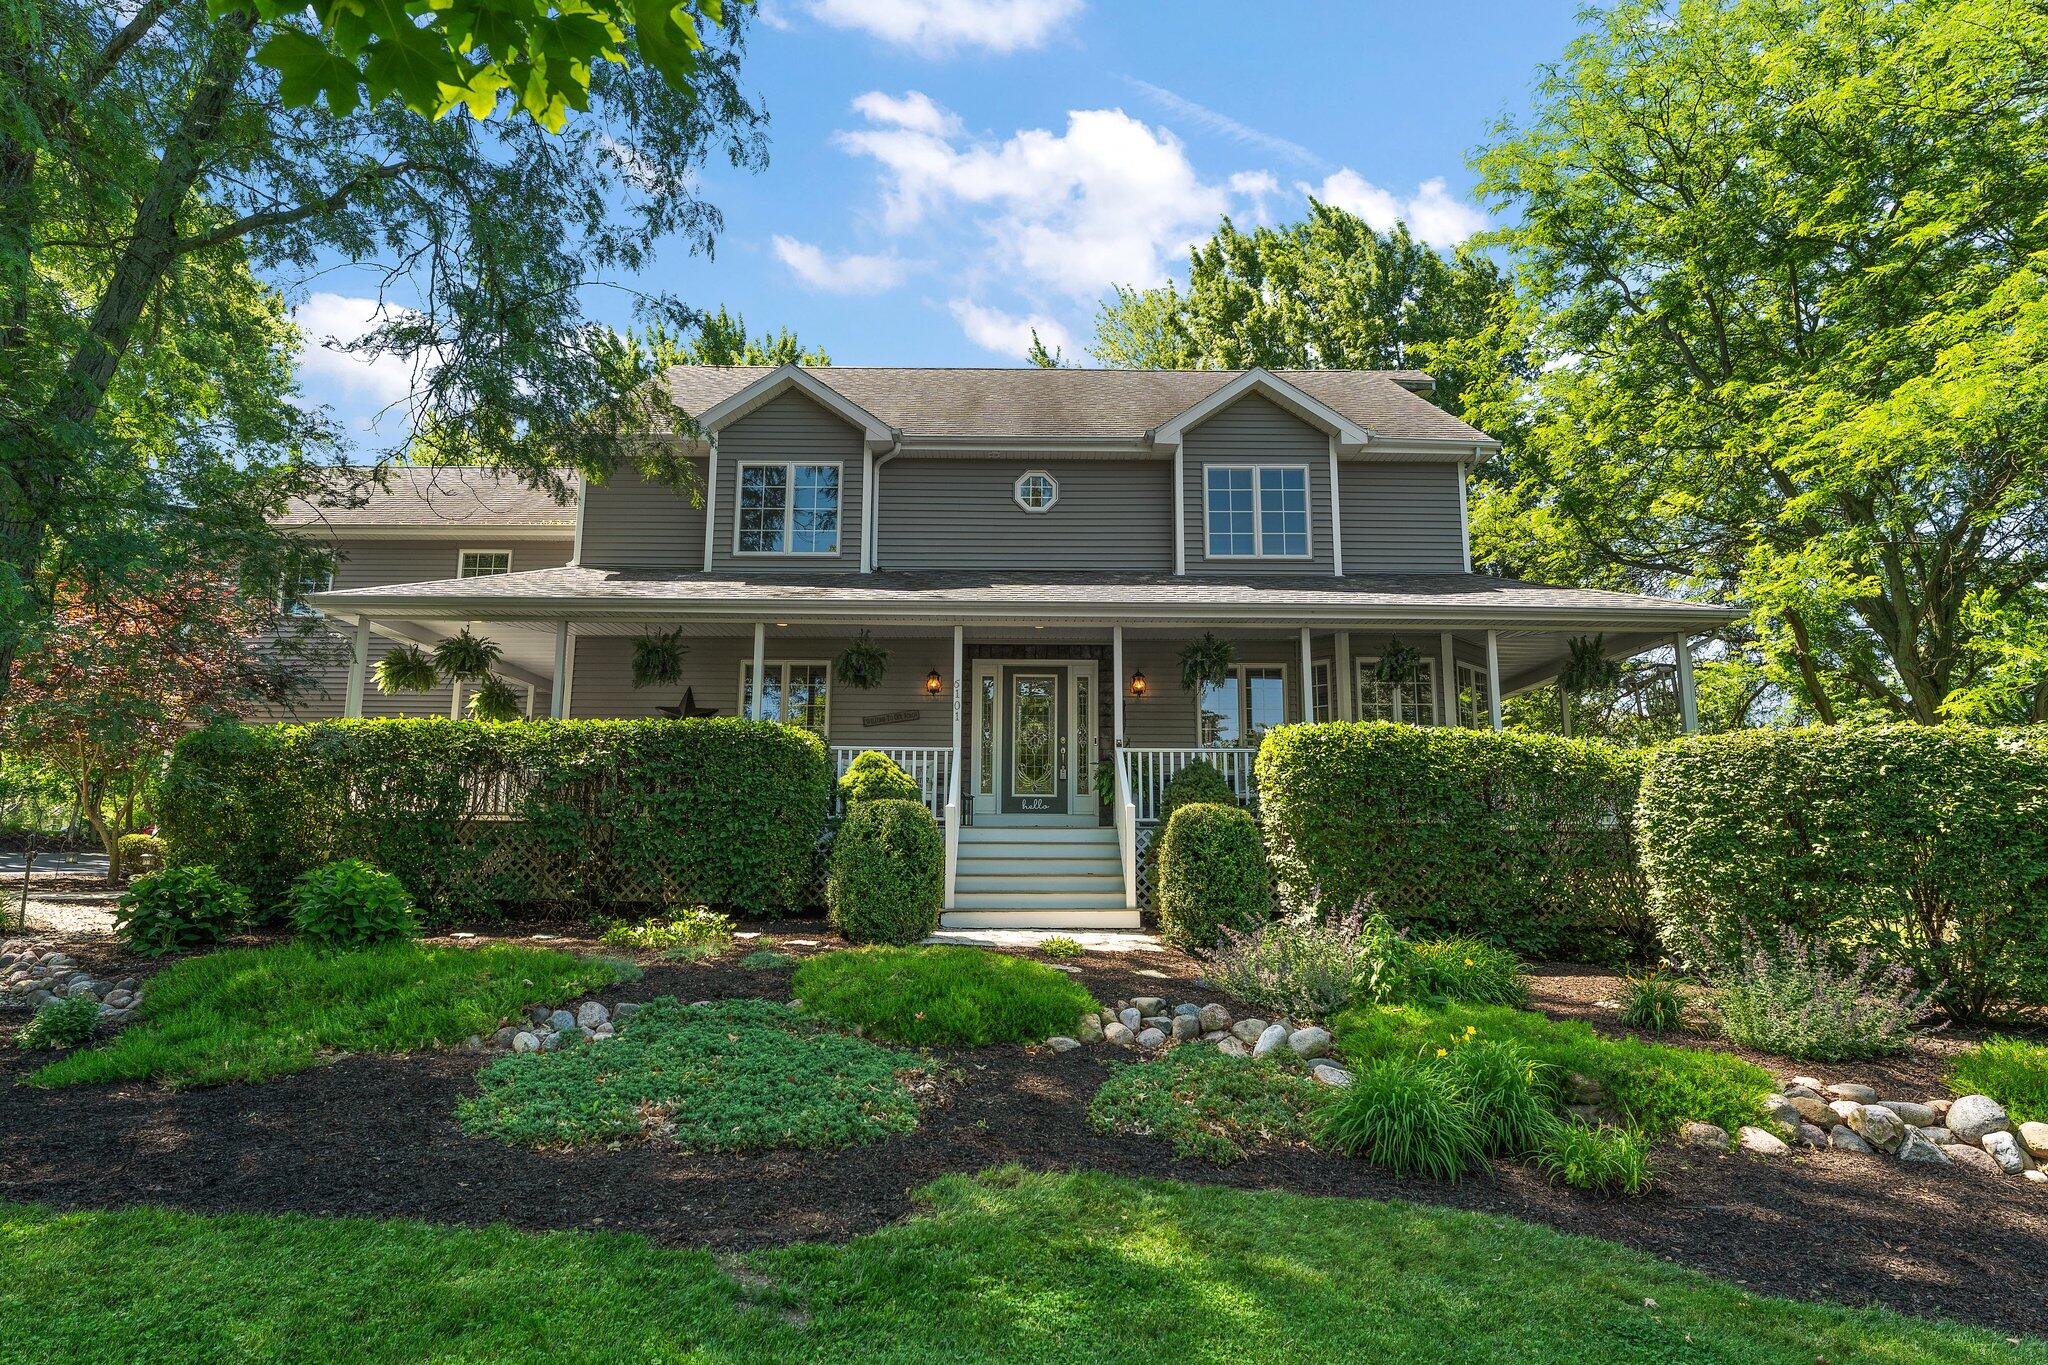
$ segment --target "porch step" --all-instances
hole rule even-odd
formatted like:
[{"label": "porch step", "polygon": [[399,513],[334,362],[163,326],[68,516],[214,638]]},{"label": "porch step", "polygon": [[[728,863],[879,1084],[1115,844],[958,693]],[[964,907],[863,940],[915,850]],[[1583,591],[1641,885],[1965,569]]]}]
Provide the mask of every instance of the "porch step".
[{"label": "porch step", "polygon": [[959,894],[1062,892],[1086,892],[1113,898],[1122,905],[1123,881],[1120,868],[1109,872],[1069,873],[989,873],[963,862],[956,878]]},{"label": "porch step", "polygon": [[961,829],[953,901],[942,918],[942,926],[956,928],[1133,928],[1139,924],[1138,912],[1128,906],[1116,829],[1070,817],[1040,817],[1036,823],[986,822]]},{"label": "porch step", "polygon": [[970,824],[960,829],[961,846],[997,843],[1044,845],[1116,844],[1117,834],[1115,828],[1099,826]]},{"label": "porch step", "polygon": [[968,876],[1046,875],[1050,876],[1077,875],[1107,876],[1121,880],[1121,862],[1118,856],[1089,856],[1082,854],[1038,857],[1010,855],[986,856],[971,854],[963,847],[957,873],[963,879]]},{"label": "porch step", "polygon": [[947,911],[940,916],[941,929],[994,929],[998,928],[1087,930],[1134,929],[1141,927],[1141,913],[1135,909],[1036,909],[966,909]]},{"label": "porch step", "polygon": [[1119,888],[1112,892],[1039,890],[956,891],[954,909],[1034,909],[1059,910],[1123,909],[1124,896]]}]

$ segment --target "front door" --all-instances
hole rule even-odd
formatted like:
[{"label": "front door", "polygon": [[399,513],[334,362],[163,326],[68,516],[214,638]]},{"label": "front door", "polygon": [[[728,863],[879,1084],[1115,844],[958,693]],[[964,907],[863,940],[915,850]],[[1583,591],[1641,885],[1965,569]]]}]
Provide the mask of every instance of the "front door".
[{"label": "front door", "polygon": [[1000,692],[1004,702],[1001,769],[1001,810],[1013,813],[1052,813],[1065,811],[1070,767],[1067,733],[1066,669],[1034,665],[1004,668]]}]

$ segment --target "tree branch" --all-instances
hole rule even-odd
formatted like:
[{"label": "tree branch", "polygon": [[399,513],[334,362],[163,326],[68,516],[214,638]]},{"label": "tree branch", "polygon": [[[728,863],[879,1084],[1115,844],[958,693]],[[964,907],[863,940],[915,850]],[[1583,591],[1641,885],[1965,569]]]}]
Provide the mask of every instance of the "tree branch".
[{"label": "tree branch", "polygon": [[421,164],[408,160],[375,168],[341,185],[324,197],[286,209],[277,209],[248,214],[205,234],[181,238],[174,249],[181,254],[208,249],[259,231],[292,225],[345,207],[354,194],[370,183],[395,178],[421,168]]}]

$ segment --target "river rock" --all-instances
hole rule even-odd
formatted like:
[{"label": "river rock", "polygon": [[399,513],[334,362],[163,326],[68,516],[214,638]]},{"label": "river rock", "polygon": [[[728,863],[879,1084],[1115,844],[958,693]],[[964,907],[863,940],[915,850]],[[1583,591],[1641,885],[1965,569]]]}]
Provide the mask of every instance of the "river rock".
[{"label": "river rock", "polygon": [[1719,1126],[1701,1121],[1688,1121],[1681,1125],[1679,1132],[1680,1141],[1687,1146],[1725,1152],[1730,1143],[1727,1132]]},{"label": "river rock", "polygon": [[1942,1147],[1926,1140],[1915,1130],[1909,1130],[1901,1141],[1896,1153],[1899,1160],[1906,1163],[1948,1167],[1953,1163]]},{"label": "river rock", "polygon": [[1183,1041],[1194,1038],[1200,1033],[1200,1017],[1196,1014],[1176,1014],[1171,1017],[1170,1029],[1171,1037],[1176,1041]]},{"label": "river rock", "polygon": [[1935,1145],[1944,1147],[1956,1144],[1958,1140],[1954,1134],[1944,1126],[1938,1125],[1916,1127],[1914,1131],[1927,1141]]},{"label": "river rock", "polygon": [[1992,1155],[1977,1146],[1958,1141],[1944,1150],[1955,1166],[1972,1170],[1984,1175],[2003,1178],[2005,1170]]},{"label": "river rock", "polygon": [[1047,1040],[1047,1045],[1056,1053],[1064,1053],[1079,1049],[1082,1045],[1078,1039],[1067,1036],[1053,1036]]},{"label": "river rock", "polygon": [[1200,1016],[1201,1005],[1191,1002],[1182,1002],[1173,1006],[1170,1012],[1173,1016],[1189,1015]]},{"label": "river rock", "polygon": [[1788,1128],[1795,1128],[1805,1117],[1804,1113],[1786,1096],[1779,1094],[1769,1094],[1764,1097],[1763,1108],[1766,1115],[1776,1122]]},{"label": "river rock", "polygon": [[1967,1095],[1954,1100],[1946,1117],[1949,1129],[1965,1141],[1981,1145],[1983,1139],[1988,1133],[2009,1131],[2010,1123],[2007,1113],[1997,1102],[1984,1095]]},{"label": "river rock", "polygon": [[1298,1058],[1309,1059],[1318,1058],[1328,1053],[1332,1043],[1332,1035],[1323,1028],[1312,1026],[1292,1032],[1287,1039],[1289,1047]]},{"label": "river rock", "polygon": [[534,1052],[540,1050],[540,1040],[537,1035],[529,1031],[521,1030],[514,1035],[511,1045],[514,1052],[523,1053]]},{"label": "river rock", "polygon": [[1896,1150],[1906,1136],[1908,1126],[1891,1110],[1872,1104],[1858,1106],[1854,1114],[1847,1117],[1848,1125],[1871,1146],[1879,1150],[1889,1152]]},{"label": "river rock", "polygon": [[1118,1018],[1120,1023],[1125,1029],[1135,1033],[1142,1024],[1143,1015],[1137,1008],[1128,1006],[1120,1011]]},{"label": "river rock", "polygon": [[1737,1140],[1742,1149],[1757,1154],[1767,1156],[1783,1156],[1789,1153],[1787,1145],[1775,1135],[1761,1128],[1745,1125],[1739,1129]]},{"label": "river rock", "polygon": [[1134,1043],[1135,1037],[1134,1031],[1122,1022],[1106,1025],[1103,1036],[1106,1042],[1113,1045],[1128,1046]]},{"label": "river rock", "polygon": [[1247,1018],[1236,1021],[1230,1028],[1230,1032],[1237,1038],[1248,1045],[1257,1041],[1267,1026],[1266,1021],[1256,1018]]},{"label": "river rock", "polygon": [[1238,1058],[1244,1058],[1249,1056],[1249,1050],[1244,1042],[1232,1035],[1227,1035],[1216,1044],[1218,1051],[1226,1055]]},{"label": "river rock", "polygon": [[1878,1100],[1877,1104],[1890,1110],[1910,1126],[1917,1127],[1934,1126],[1940,1118],[1931,1107],[1921,1103],[1903,1100]]},{"label": "river rock", "polygon": [[1084,1042],[1097,1042],[1103,1038],[1104,1026],[1097,1014],[1090,1013],[1081,1017],[1078,1023],[1077,1030],[1078,1037]]},{"label": "river rock", "polygon": [[1873,1153],[1872,1147],[1846,1125],[1835,1127],[1829,1134],[1829,1145],[1834,1149],[1867,1154]]},{"label": "river rock", "polygon": [[1790,1087],[1803,1088],[1818,1093],[1825,1092],[1825,1082],[1818,1078],[1804,1075],[1794,1075],[1786,1079],[1786,1085]]},{"label": "river rock", "polygon": [[593,1030],[610,1019],[609,1011],[604,1005],[596,1001],[585,1001],[576,1010],[575,1022],[579,1027]]},{"label": "river rock", "polygon": [[1318,1060],[1311,1068],[1311,1073],[1316,1080],[1325,1084],[1337,1087],[1348,1086],[1352,1081],[1352,1073],[1346,1069],[1326,1061]]},{"label": "river rock", "polygon": [[1140,1047],[1146,1049],[1155,1049],[1164,1045],[1167,1040],[1167,1034],[1162,1030],[1156,1027],[1148,1027],[1137,1033],[1137,1042]]},{"label": "river rock", "polygon": [[1983,1135],[1980,1141],[1981,1148],[1995,1159],[2006,1173],[2016,1175],[2035,1168],[2035,1161],[2020,1144],[2016,1136],[2007,1130],[1994,1130]]},{"label": "river rock", "polygon": [[551,1012],[548,1019],[548,1026],[555,1031],[570,1030],[579,1026],[575,1015],[566,1010],[558,1009]]},{"label": "river rock", "polygon": [[2018,1134],[2021,1145],[2035,1158],[2048,1160],[2048,1123],[2037,1121],[2029,1121],[2019,1125]]},{"label": "river rock", "polygon": [[1856,1083],[1838,1083],[1824,1088],[1825,1093],[1838,1100],[1847,1100],[1862,1105],[1874,1103],[1878,1098],[1876,1090],[1868,1086]]},{"label": "river rock", "polygon": [[1287,1027],[1281,1023],[1274,1023],[1267,1026],[1253,1045],[1252,1054],[1256,1059],[1268,1057],[1287,1045],[1289,1034]]},{"label": "river rock", "polygon": [[1204,1032],[1226,1030],[1232,1027],[1233,1020],[1230,1011],[1220,1004],[1214,1002],[1201,1006],[1199,1013],[1202,1028]]},{"label": "river rock", "polygon": [[1166,1001],[1158,997],[1133,997],[1130,1001],[1131,1006],[1139,1010],[1142,1016],[1158,1016],[1166,1011]]},{"label": "river rock", "polygon": [[1828,1146],[1828,1131],[1811,1123],[1802,1122],[1797,1129],[1797,1134],[1800,1141],[1809,1146],[1818,1148]]},{"label": "river rock", "polygon": [[1787,1099],[1803,1121],[1825,1128],[1831,1127],[1840,1122],[1839,1117],[1834,1114],[1825,1100],[1809,1091],[1796,1094],[1788,1094]]},{"label": "river rock", "polygon": [[1852,1115],[1856,1114],[1862,1106],[1855,1101],[1847,1100],[1835,1100],[1828,1105],[1829,1112],[1833,1117],[1832,1122],[1823,1126],[1839,1127],[1849,1124]]}]

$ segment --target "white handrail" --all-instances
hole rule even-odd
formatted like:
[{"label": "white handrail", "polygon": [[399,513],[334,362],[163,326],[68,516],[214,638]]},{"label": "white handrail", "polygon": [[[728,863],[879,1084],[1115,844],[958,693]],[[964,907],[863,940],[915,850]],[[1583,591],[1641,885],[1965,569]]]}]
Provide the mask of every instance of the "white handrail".
[{"label": "white handrail", "polygon": [[917,783],[921,797],[937,818],[943,816],[951,774],[958,768],[953,749],[942,746],[893,747],[844,745],[832,747],[836,778],[843,776],[858,755],[867,752],[880,752],[897,764]]},{"label": "white handrail", "polygon": [[1136,809],[1136,822],[1144,826],[1157,823],[1162,789],[1172,777],[1195,761],[1207,762],[1218,770],[1233,789],[1240,805],[1251,805],[1255,792],[1256,747],[1125,747],[1119,769],[1127,771],[1129,793]]},{"label": "white handrail", "polygon": [[1115,782],[1115,797],[1114,814],[1124,881],[1127,908],[1137,908],[1139,902],[1137,875],[1137,822],[1125,756],[1120,753],[1114,766]]},{"label": "white handrail", "polygon": [[949,910],[954,906],[957,877],[959,841],[961,822],[960,783],[959,764],[954,761],[950,766],[950,779],[943,813],[945,842],[945,873],[942,905]]}]

